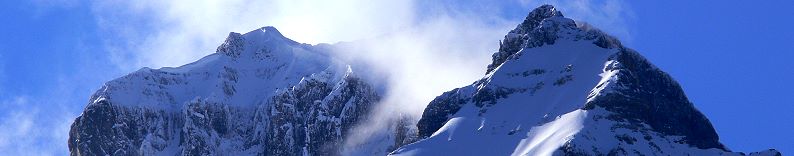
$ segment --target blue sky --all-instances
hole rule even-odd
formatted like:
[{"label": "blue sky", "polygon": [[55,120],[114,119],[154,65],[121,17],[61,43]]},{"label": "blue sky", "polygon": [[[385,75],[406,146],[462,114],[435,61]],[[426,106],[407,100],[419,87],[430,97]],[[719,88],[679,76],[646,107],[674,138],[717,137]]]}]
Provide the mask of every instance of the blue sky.
[{"label": "blue sky", "polygon": [[[37,155],[65,155],[69,125],[87,103],[88,97],[106,81],[146,66],[156,67],[181,65],[213,52],[229,31],[243,32],[267,25],[274,25],[288,37],[310,43],[347,41],[368,38],[409,29],[424,31],[450,30],[459,31],[478,31],[462,37],[452,33],[439,33],[454,38],[469,38],[494,42],[482,48],[495,50],[497,41],[509,29],[519,23],[526,13],[545,1],[520,0],[491,2],[482,0],[457,1],[450,0],[364,3],[370,1],[352,0],[324,4],[308,1],[259,1],[233,0],[222,3],[211,1],[179,1],[163,2],[142,0],[133,2],[60,0],[50,1],[0,1],[0,78],[0,153],[38,152]],[[548,1],[559,7],[567,16],[593,24],[620,38],[625,44],[637,50],[680,82],[691,101],[711,120],[724,143],[733,150],[747,152],[776,147],[785,153],[794,152],[793,113],[794,81],[794,33],[791,29],[794,1],[722,1],[718,3],[697,1],[651,1],[575,0],[571,1]],[[475,58],[472,68],[458,69],[471,75],[482,74],[491,51],[483,50],[456,54]],[[460,29],[455,27],[474,28],[478,30]],[[340,23],[361,23],[356,26]],[[477,33],[490,34],[479,38]],[[467,84],[474,79],[463,79]]]}]

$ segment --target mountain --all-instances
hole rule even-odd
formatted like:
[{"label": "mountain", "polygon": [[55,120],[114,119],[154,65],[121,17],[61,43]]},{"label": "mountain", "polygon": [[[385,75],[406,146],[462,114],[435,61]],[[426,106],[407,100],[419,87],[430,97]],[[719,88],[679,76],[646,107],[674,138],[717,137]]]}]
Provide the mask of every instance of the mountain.
[{"label": "mountain", "polygon": [[[729,149],[719,142],[719,137],[709,121],[687,98],[678,83],[635,51],[624,46],[616,39],[586,24],[569,19],[551,5],[545,5],[531,11],[524,21],[506,35],[486,69],[486,76],[472,84],[443,93],[428,104],[420,118],[398,114],[388,120],[373,120],[373,114],[384,96],[386,87],[368,64],[337,58],[338,53],[366,42],[308,45],[285,38],[275,27],[265,27],[243,34],[231,33],[214,53],[187,65],[156,69],[144,68],[106,83],[91,96],[84,111],[72,124],[68,142],[71,155],[387,155],[558,155],[747,155]],[[778,151],[771,149],[748,155],[781,155]],[[377,121],[378,129],[357,129],[359,125],[369,124]]]},{"label": "mountain", "polygon": [[[451,90],[435,98],[427,107],[417,125],[420,141],[402,147],[390,154],[395,155],[745,155],[745,153],[733,152],[719,142],[719,137],[709,121],[687,98],[678,83],[670,76],[653,65],[637,52],[624,46],[616,39],[586,24],[569,19],[551,5],[545,5],[531,11],[525,20],[505,36],[487,68],[485,77],[468,86]],[[749,155],[781,155],[774,148]]]},{"label": "mountain", "polygon": [[[383,94],[345,62],[330,56],[331,46],[326,44],[312,45],[298,43],[283,36],[274,27],[264,27],[244,34],[231,33],[216,52],[197,61],[180,67],[155,69],[144,68],[106,83],[91,97],[84,111],[72,124],[68,144],[72,155],[339,155],[345,139],[355,125],[365,121],[372,108],[376,106]],[[379,148],[383,155],[400,145]]]}]

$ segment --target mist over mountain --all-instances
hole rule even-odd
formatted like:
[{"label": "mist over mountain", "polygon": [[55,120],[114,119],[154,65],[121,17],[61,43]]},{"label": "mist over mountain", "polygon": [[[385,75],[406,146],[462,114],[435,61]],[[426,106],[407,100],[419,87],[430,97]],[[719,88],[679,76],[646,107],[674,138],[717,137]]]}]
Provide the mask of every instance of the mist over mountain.
[{"label": "mist over mountain", "polygon": [[688,99],[677,82],[669,75],[653,65],[636,51],[622,45],[618,40],[591,26],[565,17],[562,12],[550,5],[544,5],[530,12],[524,21],[505,35],[481,79],[439,95],[424,108],[422,115],[388,111],[400,105],[385,105],[384,98],[392,94],[372,63],[341,56],[366,45],[367,41],[310,45],[284,37],[275,27],[265,27],[242,34],[232,32],[214,53],[192,63],[178,67],[154,69],[144,68],[106,83],[90,97],[88,105],[72,125],[69,135],[69,147],[71,155],[403,155],[782,155],[774,149],[751,153],[734,152],[723,145],[710,122]]}]

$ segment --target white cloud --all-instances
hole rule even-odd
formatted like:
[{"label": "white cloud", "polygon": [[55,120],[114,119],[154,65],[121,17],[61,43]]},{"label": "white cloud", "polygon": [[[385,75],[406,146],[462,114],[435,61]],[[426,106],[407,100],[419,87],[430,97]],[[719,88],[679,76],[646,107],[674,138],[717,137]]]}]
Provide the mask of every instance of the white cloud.
[{"label": "white cloud", "polygon": [[[418,117],[426,104],[441,92],[466,85],[482,76],[486,65],[490,62],[490,54],[495,51],[502,36],[519,22],[506,19],[500,15],[504,6],[485,1],[468,1],[469,5],[449,6],[445,3],[459,1],[378,1],[356,0],[324,1],[296,0],[230,0],[226,1],[192,0],[161,1],[155,0],[125,1],[118,0],[104,1],[96,0],[90,4],[102,33],[103,41],[115,66],[122,71],[131,71],[144,66],[155,67],[183,65],[213,52],[215,47],[224,40],[229,31],[244,32],[268,25],[276,26],[286,36],[298,41],[312,43],[350,41],[361,39],[376,39],[360,42],[370,42],[345,56],[367,62],[386,76],[386,82],[390,87],[384,101],[386,107],[380,108],[375,121],[387,121],[398,112]],[[23,96],[1,101],[0,128],[0,153],[15,155],[52,155],[65,153],[69,127],[75,114],[73,110],[81,108],[84,100],[83,93],[73,93],[79,89],[83,89],[95,80],[75,82],[70,80],[82,80],[86,77],[61,77],[57,91],[33,97]],[[554,4],[568,17],[586,21],[625,40],[631,40],[630,23],[634,16],[629,6],[619,0],[580,0],[566,1],[518,0],[526,12],[542,3]],[[79,4],[69,0],[52,1],[33,1],[44,8],[62,7],[71,8]],[[382,128],[382,122],[374,122],[360,128],[364,130]],[[351,145],[368,140],[365,134],[361,136],[353,136]],[[2,63],[0,65],[0,80],[5,80]],[[91,69],[85,68],[80,72],[91,76]],[[101,66],[97,64],[87,64],[80,67]],[[58,99],[71,99],[64,102]]]},{"label": "white cloud", "polygon": [[[152,67],[177,66],[188,63],[213,52],[230,31],[245,32],[267,25],[275,26],[286,36],[300,42],[313,43],[347,41],[379,37],[383,42],[372,42],[368,52],[358,53],[359,57],[374,62],[391,76],[391,83],[408,83],[413,86],[395,85],[395,94],[410,93],[423,101],[436,94],[423,94],[429,92],[437,93],[471,81],[481,75],[490,55],[498,47],[497,42],[505,32],[521,21],[507,21],[498,14],[504,6],[482,1],[467,2],[468,6],[448,6],[445,1],[438,2],[398,1],[394,2],[357,0],[325,1],[297,0],[237,0],[223,1],[201,0],[180,0],[172,1],[142,0],[138,1],[96,1],[93,8],[105,37],[112,59],[122,71],[131,71],[144,66]],[[568,1],[518,0],[528,11],[541,4],[547,3],[556,5],[566,16],[586,21],[624,39],[631,39],[626,22],[633,17],[627,5],[617,0],[578,0]],[[435,75],[419,79],[414,77],[429,74]],[[419,4],[432,6],[415,6]]]},{"label": "white cloud", "polygon": [[[0,153],[12,155],[62,155],[68,152],[66,144],[70,124],[85,103],[87,96],[102,82],[117,74],[132,71],[145,66],[151,67],[176,66],[188,63],[213,52],[229,32],[245,32],[267,25],[275,26],[286,36],[300,42],[315,43],[327,43],[368,39],[369,44],[343,56],[367,62],[386,76],[385,83],[389,84],[388,93],[375,121],[388,121],[396,112],[418,116],[429,101],[442,92],[469,84],[482,76],[501,37],[518,23],[520,19],[507,19],[500,14],[506,9],[522,9],[526,13],[544,1],[515,0],[521,3],[523,8],[504,8],[512,5],[483,0],[467,1],[462,4],[446,4],[461,2],[453,0],[425,1],[414,0],[392,1],[350,0],[324,1],[300,0],[175,0],[171,1],[149,0],[128,1],[120,0],[102,0],[88,1],[88,6],[83,6],[85,1],[63,0],[48,1],[34,0],[43,13],[48,9],[91,9],[99,26],[104,47],[116,69],[109,69],[100,61],[87,61],[77,66],[80,70],[75,73],[59,76],[56,88],[38,95],[22,96],[3,92],[1,96],[17,96],[10,99],[0,99]],[[627,23],[633,17],[629,7],[617,0],[594,1],[590,0],[576,0],[567,2],[549,1],[544,2],[557,5],[568,17],[584,20],[624,39],[631,38]],[[5,83],[4,66],[0,60],[0,84]],[[383,128],[376,122],[361,129]],[[94,56],[80,56],[81,60],[93,60]],[[86,51],[95,47],[79,47],[78,51]],[[358,136],[353,142],[366,140],[366,137]],[[97,75],[95,71],[104,71],[103,75]]]},{"label": "white cloud", "polygon": [[[82,110],[87,102],[87,99],[103,82],[120,73],[106,66],[106,62],[95,58],[102,57],[91,51],[96,48],[84,40],[78,40],[76,44],[61,50],[71,52],[70,58],[76,58],[68,65],[75,70],[65,72],[57,69],[41,71],[31,70],[23,68],[12,70],[24,70],[28,72],[51,72],[56,76],[44,78],[42,83],[17,85],[16,86],[30,88],[15,88],[11,93],[0,85],[0,155],[68,155],[67,140],[70,126],[74,119]],[[3,75],[3,67],[11,67],[2,60],[11,59],[6,55],[0,54],[0,83],[12,83],[17,79],[26,78],[18,75]]]},{"label": "white cloud", "polygon": [[[91,1],[88,7],[82,7],[80,1],[65,0],[47,1],[33,1],[43,8],[91,8],[101,29],[102,42],[117,69],[126,72],[145,66],[151,67],[176,66],[188,63],[213,52],[230,31],[245,32],[267,25],[274,25],[286,36],[298,41],[312,43],[347,41],[374,38],[378,40],[361,41],[370,43],[347,56],[370,63],[387,77],[389,96],[384,97],[384,108],[380,109],[378,121],[388,120],[396,112],[418,116],[426,104],[441,92],[466,85],[481,77],[490,58],[490,54],[495,51],[502,36],[519,22],[504,18],[499,14],[505,5],[497,5],[487,1],[471,1],[469,5],[452,7],[442,3],[459,1],[380,1],[358,0],[321,1],[301,0],[231,0],[223,1],[201,0],[180,0],[168,1],[150,0],[128,1],[119,0]],[[119,72],[103,68],[104,64],[87,61],[74,76],[64,76],[58,79],[58,86],[53,91],[31,96],[19,96],[9,99],[0,99],[0,153],[12,155],[48,155],[65,154],[69,125],[85,103],[85,95],[113,74],[96,77],[95,71]],[[587,21],[624,39],[630,39],[631,34],[626,23],[633,17],[627,5],[616,0],[593,1],[589,0],[576,0],[568,2],[546,1],[559,7],[567,16]],[[544,2],[520,0],[526,12]],[[0,81],[5,81],[4,66],[0,61]],[[375,124],[365,128],[377,128],[382,125]],[[83,56],[84,60],[90,60],[94,57]],[[364,136],[357,141],[367,140]]]},{"label": "white cloud", "polygon": [[[381,1],[359,0],[322,1],[302,0],[233,0],[223,1],[201,0],[177,0],[173,1],[142,0],[138,1],[94,1],[93,9],[105,37],[105,42],[116,65],[123,71],[131,71],[144,66],[153,67],[176,66],[188,63],[213,52],[230,31],[245,32],[267,25],[275,26],[286,36],[300,42],[315,43],[329,43],[365,39],[366,46],[358,47],[343,56],[369,63],[386,77],[388,95],[384,99],[385,107],[380,109],[377,121],[385,121],[394,116],[393,112],[409,114],[418,117],[428,102],[444,91],[469,84],[482,76],[493,52],[498,48],[498,42],[505,33],[519,23],[521,19],[507,19],[502,15],[503,9],[524,9],[525,13],[544,3],[556,5],[568,17],[589,22],[624,40],[630,40],[631,32],[627,24],[634,17],[628,5],[618,0],[575,0],[571,1],[527,0],[509,1],[504,5],[488,1],[467,1],[462,4],[449,5],[444,3],[458,3],[458,1]],[[513,3],[521,4],[523,8],[505,8]],[[377,123],[363,128],[379,128]]]},{"label": "white cloud", "polygon": [[231,31],[243,33],[263,26],[276,26],[285,35],[295,40],[308,43],[331,42],[350,40],[371,37],[407,26],[410,20],[404,20],[412,17],[411,1],[384,2],[375,2],[363,0],[320,1],[300,0],[266,0],[262,1],[244,0],[215,1],[211,0],[178,0],[174,1],[143,0],[139,1],[96,1],[92,6],[106,38],[106,42],[117,65],[127,71],[144,66],[155,67],[183,65],[213,52]]},{"label": "white cloud", "polygon": [[68,135],[68,127],[70,122],[65,120],[72,119],[72,115],[57,111],[47,109],[52,109],[41,103],[42,101],[33,100],[26,96],[19,96],[1,101],[0,102],[0,109],[6,110],[0,116],[0,153],[8,155],[51,155],[66,154],[67,152],[65,145]]},{"label": "white cloud", "polygon": [[356,130],[356,134],[348,139],[348,147],[367,142],[370,136],[377,136],[368,132],[376,133],[380,132],[388,126],[385,122],[392,121],[401,114],[413,117],[419,117],[427,104],[434,98],[444,92],[452,89],[470,84],[484,75],[485,67],[490,61],[490,56],[498,47],[498,40],[513,26],[503,23],[492,25],[486,24],[479,18],[462,14],[434,17],[408,30],[383,36],[372,40],[363,41],[365,44],[357,50],[347,51],[350,56],[368,62],[375,70],[384,72],[388,86],[387,93],[382,100],[381,107],[376,110],[373,117],[374,121],[363,125]]},{"label": "white cloud", "polygon": [[16,95],[0,98],[0,153],[7,155],[68,155],[67,140],[71,124],[80,111],[79,109],[83,108],[87,94],[81,91],[86,88],[79,78],[70,78],[63,76],[58,78],[58,85],[51,90],[35,95]]}]

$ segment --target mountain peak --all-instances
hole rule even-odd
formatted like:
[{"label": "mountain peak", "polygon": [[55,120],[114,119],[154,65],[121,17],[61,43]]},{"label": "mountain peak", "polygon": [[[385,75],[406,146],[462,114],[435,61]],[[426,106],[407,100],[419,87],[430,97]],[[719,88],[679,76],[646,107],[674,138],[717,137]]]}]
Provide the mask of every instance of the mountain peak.
[{"label": "mountain peak", "polygon": [[[709,120],[689,101],[678,83],[671,76],[657,68],[637,52],[621,45],[618,40],[591,26],[566,18],[551,5],[543,5],[530,12],[526,19],[500,41],[499,50],[492,55],[493,62],[483,78],[469,85],[446,92],[432,100],[427,106],[417,124],[417,134],[420,140],[395,150],[391,155],[738,155],[747,154],[730,151],[723,145]],[[777,150],[767,150],[749,155],[781,155]]]},{"label": "mountain peak", "polygon": [[234,32],[230,32],[228,36],[222,44],[216,49],[216,53],[220,53],[234,58],[239,57],[240,53],[242,52],[244,41],[243,37],[244,36],[239,33]]},{"label": "mountain peak", "polygon": [[228,36],[222,45],[217,48],[216,52],[229,56],[233,58],[238,58],[245,51],[246,47],[251,47],[255,49],[249,49],[248,51],[256,50],[257,48],[268,47],[276,47],[286,45],[295,45],[300,44],[282,35],[279,30],[272,26],[266,26],[248,32],[244,34],[234,32],[230,32]]},{"label": "mountain peak", "polygon": [[243,35],[246,36],[264,36],[280,38],[286,38],[281,34],[279,30],[272,26],[265,26],[258,29],[256,29],[245,34]]},{"label": "mountain peak", "polygon": [[[561,12],[551,5],[543,5],[530,12],[522,23],[518,25],[516,29],[510,32],[512,33],[523,34],[528,32],[538,27],[542,26],[543,21],[552,21],[552,23],[560,23],[558,25],[570,25],[574,23],[573,20],[565,18]],[[554,20],[556,19],[565,19],[563,20]]]},{"label": "mountain peak", "polygon": [[566,18],[553,5],[542,5],[529,13],[524,21],[506,35],[504,39],[500,41],[500,46],[499,51],[493,54],[493,62],[487,68],[486,74],[491,72],[513,54],[514,54],[528,45],[537,46],[544,44],[552,44],[557,37],[556,34],[562,28],[576,28],[575,22],[571,19]]},{"label": "mountain peak", "polygon": [[527,15],[527,20],[533,19],[538,20],[540,20],[553,17],[564,17],[562,13],[555,8],[554,6],[546,4],[539,7],[530,12],[528,16]]},{"label": "mountain peak", "polygon": [[246,40],[254,41],[259,42],[265,43],[266,42],[273,42],[296,43],[298,43],[284,36],[283,35],[279,30],[272,26],[266,26],[258,29],[253,30],[242,35]]}]

